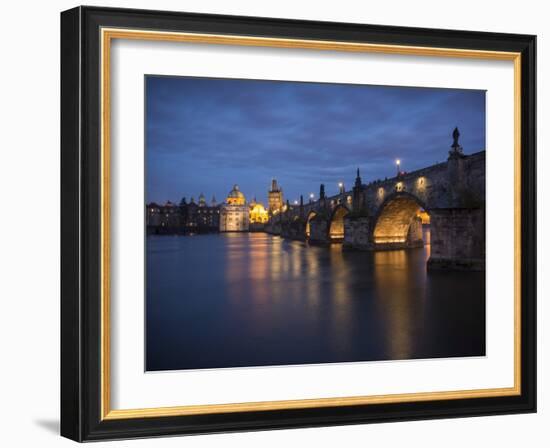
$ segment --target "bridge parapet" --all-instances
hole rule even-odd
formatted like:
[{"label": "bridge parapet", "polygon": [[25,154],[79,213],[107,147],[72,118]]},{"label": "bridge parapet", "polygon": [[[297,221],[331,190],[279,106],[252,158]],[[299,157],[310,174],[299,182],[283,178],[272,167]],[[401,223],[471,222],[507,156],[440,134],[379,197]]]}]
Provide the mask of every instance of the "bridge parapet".
[{"label": "bridge parapet", "polygon": [[[366,214],[375,215],[378,209],[388,197],[396,193],[404,192],[412,195],[427,209],[439,208],[468,207],[479,206],[485,196],[485,150],[471,155],[465,156],[457,160],[450,160],[397,176],[360,185],[366,206]],[[310,211],[320,211],[324,209],[330,212],[340,205],[344,205],[352,212],[359,212],[357,205],[353,203],[354,193],[352,189],[338,194],[304,204],[302,214],[304,218]],[[293,217],[300,215],[300,205],[290,205],[286,214]],[[453,180],[454,171],[458,171],[458,175]]]}]

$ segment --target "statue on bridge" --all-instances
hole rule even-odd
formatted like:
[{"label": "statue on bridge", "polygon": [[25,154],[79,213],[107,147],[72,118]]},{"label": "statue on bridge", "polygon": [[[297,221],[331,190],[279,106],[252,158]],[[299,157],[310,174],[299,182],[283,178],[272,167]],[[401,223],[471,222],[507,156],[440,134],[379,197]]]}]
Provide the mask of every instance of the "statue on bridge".
[{"label": "statue on bridge", "polygon": [[450,151],[449,152],[449,156],[452,157],[463,156],[463,150],[462,146],[458,142],[460,134],[460,133],[457,126],[455,128],[452,134],[453,139],[453,143],[451,146],[452,150]]}]

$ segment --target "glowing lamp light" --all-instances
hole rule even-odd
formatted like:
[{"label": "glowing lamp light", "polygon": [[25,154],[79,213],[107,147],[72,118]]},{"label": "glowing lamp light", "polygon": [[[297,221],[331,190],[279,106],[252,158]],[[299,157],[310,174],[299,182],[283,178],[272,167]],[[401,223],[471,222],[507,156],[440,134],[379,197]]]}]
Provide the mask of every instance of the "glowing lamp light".
[{"label": "glowing lamp light", "polygon": [[294,202],[295,205],[298,205],[298,201],[296,199]]},{"label": "glowing lamp light", "polygon": [[312,199],[314,198],[314,194],[312,192],[309,197]]},{"label": "glowing lamp light", "polygon": [[397,175],[398,177],[401,173],[400,168],[400,159],[396,159]]}]

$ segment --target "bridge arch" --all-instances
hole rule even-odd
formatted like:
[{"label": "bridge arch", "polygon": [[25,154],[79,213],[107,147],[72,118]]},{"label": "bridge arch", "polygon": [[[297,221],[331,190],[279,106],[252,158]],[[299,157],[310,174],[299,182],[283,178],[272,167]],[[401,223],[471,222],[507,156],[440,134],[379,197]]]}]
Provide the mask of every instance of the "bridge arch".
[{"label": "bridge arch", "polygon": [[305,234],[306,238],[309,238],[311,234],[311,220],[317,216],[317,213],[313,210],[309,212],[306,219],[305,230]]},{"label": "bridge arch", "polygon": [[342,203],[337,205],[334,209],[332,213],[329,221],[328,232],[329,241],[336,242],[343,241],[345,232],[344,227],[344,218],[349,212],[349,208],[344,204]]},{"label": "bridge arch", "polygon": [[421,217],[422,213],[428,214],[425,204],[416,196],[410,193],[403,191],[396,191],[388,196],[379,207],[375,216],[374,222],[372,239],[376,247],[383,248],[399,248],[420,246],[423,245],[422,219]]}]

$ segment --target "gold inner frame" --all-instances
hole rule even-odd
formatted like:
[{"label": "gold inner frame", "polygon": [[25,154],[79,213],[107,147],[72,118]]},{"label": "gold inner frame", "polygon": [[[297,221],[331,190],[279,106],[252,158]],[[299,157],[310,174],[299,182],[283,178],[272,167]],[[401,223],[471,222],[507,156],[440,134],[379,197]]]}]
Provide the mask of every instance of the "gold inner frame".
[{"label": "gold inner frame", "polygon": [[[509,396],[521,394],[521,265],[520,261],[521,249],[520,229],[521,205],[521,53],[506,52],[361,43],[308,40],[170,32],[147,31],[134,29],[101,28],[101,229],[101,407],[101,420],[206,414],[253,411],[295,409],[389,403]],[[265,47],[287,48],[425,56],[449,57],[514,61],[514,283],[514,387],[498,388],[344,397],[270,401],[204,405],[195,405],[130,409],[111,409],[110,368],[110,164],[110,51],[112,39],[122,39]]]}]

